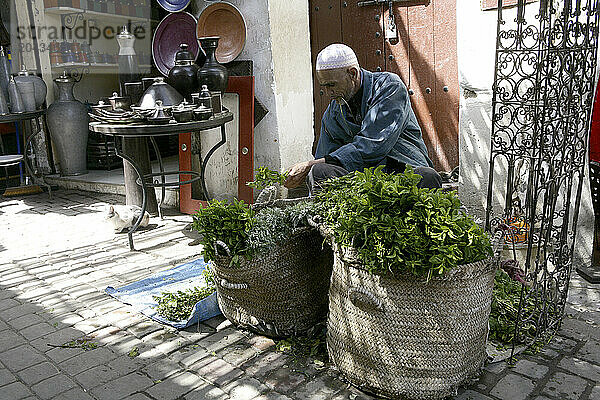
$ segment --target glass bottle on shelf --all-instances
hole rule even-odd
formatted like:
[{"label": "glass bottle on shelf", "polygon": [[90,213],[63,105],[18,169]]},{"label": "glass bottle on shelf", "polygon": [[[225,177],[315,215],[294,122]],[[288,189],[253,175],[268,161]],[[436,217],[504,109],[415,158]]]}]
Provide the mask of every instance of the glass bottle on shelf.
[{"label": "glass bottle on shelf", "polygon": [[127,26],[123,26],[120,34],[116,36],[119,46],[118,63],[119,83],[120,81],[121,94],[125,93],[124,88],[125,83],[140,81],[141,76],[136,54],[134,49],[135,37],[127,30]]}]

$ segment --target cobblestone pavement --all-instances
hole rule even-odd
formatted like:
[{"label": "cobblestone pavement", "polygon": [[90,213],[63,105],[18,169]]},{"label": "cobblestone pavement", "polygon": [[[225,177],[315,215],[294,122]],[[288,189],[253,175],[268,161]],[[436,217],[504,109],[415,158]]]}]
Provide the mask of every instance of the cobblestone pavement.
[{"label": "cobblestone pavement", "polygon": [[[276,351],[270,339],[232,328],[224,319],[218,317],[183,331],[169,329],[142,316],[104,293],[106,286],[120,286],[197,257],[200,246],[190,246],[191,239],[183,233],[192,217],[173,213],[162,220],[153,217],[150,229],[134,235],[137,252],[129,252],[126,234],[115,235],[101,216],[107,204],[123,204],[121,196],[61,190],[55,192],[52,201],[44,194],[13,198],[0,198],[0,381],[0,399],[179,399],[247,399],[262,400],[309,399],[364,400],[373,398],[347,385],[332,368],[321,369],[312,360],[297,359]],[[456,399],[465,400],[511,399],[561,400],[572,399],[600,399],[600,311],[598,307],[600,294],[595,286],[589,285],[574,275],[566,318],[559,333],[542,352],[534,356],[523,356],[512,368],[503,363],[489,364],[479,379],[460,391]],[[70,343],[90,345],[88,349],[59,347]]]}]

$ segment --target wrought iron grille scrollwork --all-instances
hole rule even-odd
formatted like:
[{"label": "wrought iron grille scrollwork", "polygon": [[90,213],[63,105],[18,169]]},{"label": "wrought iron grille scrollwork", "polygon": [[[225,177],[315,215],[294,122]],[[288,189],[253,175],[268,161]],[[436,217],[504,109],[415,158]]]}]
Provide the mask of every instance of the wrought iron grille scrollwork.
[{"label": "wrought iron grille scrollwork", "polygon": [[[594,94],[599,19],[598,0],[545,0],[525,6],[525,0],[519,0],[516,11],[504,11],[499,0],[495,72],[493,91],[491,149],[486,218],[486,228],[490,231],[503,224],[514,227],[522,253],[521,262],[529,286],[523,286],[517,319],[514,323],[513,352],[517,343],[529,344],[557,328],[562,320],[572,266],[577,221],[583,182],[591,112]],[[506,168],[506,183],[495,184],[494,179],[499,180],[497,172]]]},{"label": "wrought iron grille scrollwork", "polygon": [[61,14],[61,18],[62,26],[70,30],[74,29],[77,24],[78,21],[83,21],[84,17],[83,12],[72,12],[74,13]]},{"label": "wrought iron grille scrollwork", "polygon": [[80,82],[84,75],[86,75],[90,73],[90,68],[86,66],[81,67],[73,66],[66,66],[62,68],[76,81],[74,82]]}]

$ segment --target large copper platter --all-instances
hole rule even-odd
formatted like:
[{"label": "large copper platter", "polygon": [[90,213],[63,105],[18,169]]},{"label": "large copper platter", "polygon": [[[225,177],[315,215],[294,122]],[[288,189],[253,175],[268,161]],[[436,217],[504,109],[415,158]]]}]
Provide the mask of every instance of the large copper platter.
[{"label": "large copper platter", "polygon": [[244,47],[246,38],[246,27],[245,22],[241,14],[237,8],[231,4],[223,2],[219,2],[210,5],[204,9],[198,19],[197,30],[197,37],[220,36],[219,44],[216,53],[217,60],[221,63],[227,63],[233,61],[242,51]]}]

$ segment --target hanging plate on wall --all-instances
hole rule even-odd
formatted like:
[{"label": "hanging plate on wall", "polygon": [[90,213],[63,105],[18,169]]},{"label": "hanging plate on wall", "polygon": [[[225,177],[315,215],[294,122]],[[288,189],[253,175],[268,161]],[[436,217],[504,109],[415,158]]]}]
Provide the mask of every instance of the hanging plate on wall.
[{"label": "hanging plate on wall", "polygon": [[159,5],[167,11],[172,12],[177,12],[181,11],[187,7],[190,2],[190,0],[157,0]]},{"label": "hanging plate on wall", "polygon": [[197,37],[219,36],[220,38],[218,47],[216,51],[216,58],[221,64],[233,61],[242,51],[244,47],[246,38],[246,25],[243,17],[237,8],[231,4],[223,2],[219,2],[210,5],[204,9],[199,17],[197,27]]},{"label": "hanging plate on wall", "polygon": [[196,56],[200,50],[195,34],[196,26],[196,19],[190,14],[186,12],[179,12],[168,15],[160,22],[155,31],[152,44],[152,53],[155,64],[157,68],[163,75],[167,76],[170,70],[175,64],[174,58],[176,53],[180,50],[180,44],[187,43],[189,51]]}]

